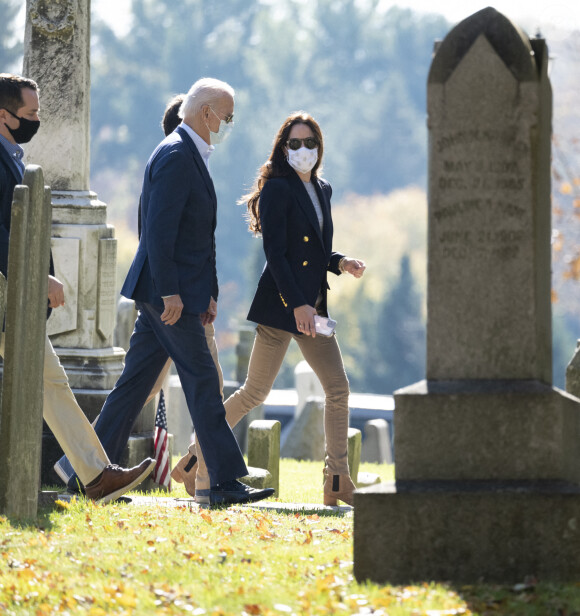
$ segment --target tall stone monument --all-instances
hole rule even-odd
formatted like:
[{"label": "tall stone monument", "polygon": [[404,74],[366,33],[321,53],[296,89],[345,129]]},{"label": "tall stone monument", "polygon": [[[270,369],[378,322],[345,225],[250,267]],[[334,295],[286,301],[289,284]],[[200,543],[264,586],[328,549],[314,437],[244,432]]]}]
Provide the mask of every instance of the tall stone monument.
[{"label": "tall stone monument", "polygon": [[529,574],[552,580],[576,579],[580,573],[580,400],[551,387],[550,154],[551,126],[551,88],[547,73],[548,53],[544,39],[531,39],[497,10],[486,8],[458,24],[436,48],[428,79],[429,189],[427,379],[395,392],[395,483],[363,490],[355,496],[354,562],[356,578],[403,583],[420,580],[487,581],[519,581]]},{"label": "tall stone monument", "polygon": [[[27,16],[25,34],[25,52],[23,73],[39,84],[42,123],[38,134],[26,149],[26,160],[43,166],[46,182],[52,186],[52,249],[57,277],[64,283],[66,304],[54,312],[47,324],[47,330],[69,378],[70,383],[79,403],[91,421],[98,415],[106,396],[122,372],[124,351],[113,346],[116,304],[116,241],[113,227],[106,222],[106,206],[89,187],[90,93],[90,0],[27,0]],[[153,430],[153,419],[148,415],[147,422]],[[52,461],[43,456],[45,467]],[[45,451],[51,450],[47,441]]]}]

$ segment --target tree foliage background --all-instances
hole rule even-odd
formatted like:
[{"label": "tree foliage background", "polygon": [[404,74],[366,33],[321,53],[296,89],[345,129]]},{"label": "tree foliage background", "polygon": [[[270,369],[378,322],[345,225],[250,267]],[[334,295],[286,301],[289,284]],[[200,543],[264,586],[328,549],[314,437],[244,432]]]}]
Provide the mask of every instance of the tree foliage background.
[{"label": "tree foliage background", "polygon": [[[217,329],[221,361],[227,377],[232,377],[237,326],[245,324],[245,316],[263,260],[261,244],[246,231],[243,207],[235,203],[253,182],[256,171],[268,155],[278,127],[290,112],[304,108],[319,121],[325,136],[324,176],[332,183],[336,249],[367,260],[368,270],[361,282],[344,276],[331,280],[330,310],[339,322],[339,337],[353,390],[386,393],[424,377],[425,350],[426,156],[426,79],[435,40],[444,37],[452,25],[438,15],[418,15],[407,9],[380,10],[380,0],[229,0],[223,3],[206,0],[131,0],[131,27],[122,36],[93,14],[92,32],[91,145],[92,187],[108,205],[108,217],[119,239],[119,286],[136,248],[136,217],[143,170],[150,153],[162,137],[160,119],[168,99],[203,76],[215,76],[232,84],[236,90],[235,130],[226,144],[217,148],[210,162],[219,202],[217,242],[220,295]],[[557,284],[555,382],[563,385],[563,370],[580,332],[575,315],[578,285],[563,273],[571,268],[577,235],[572,225],[560,225],[562,249],[556,264]],[[0,67],[16,70],[22,47],[23,26],[17,18],[20,0],[0,0]],[[580,63],[579,36],[571,35],[557,43],[571,63],[566,79],[554,70],[555,131],[575,113],[573,105],[559,106],[560,87],[568,93],[576,87],[570,68]],[[292,369],[300,354],[293,348],[278,380],[278,386],[292,386]],[[580,212],[555,181],[562,218]],[[578,142],[562,147],[569,167],[574,168]]]}]

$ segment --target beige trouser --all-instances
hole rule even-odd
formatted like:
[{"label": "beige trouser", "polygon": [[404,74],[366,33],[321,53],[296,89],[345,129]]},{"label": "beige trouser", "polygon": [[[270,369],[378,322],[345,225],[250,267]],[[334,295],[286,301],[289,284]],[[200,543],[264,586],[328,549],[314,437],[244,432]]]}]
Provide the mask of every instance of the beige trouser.
[{"label": "beige trouser", "polygon": [[[325,463],[331,474],[349,475],[348,459],[349,387],[338,343],[335,337],[295,335],[280,329],[258,325],[249,364],[247,377],[244,385],[228,398],[224,404],[228,423],[232,428],[253,408],[264,402],[270,391],[281,366],[289,344],[292,338],[296,340],[304,357],[319,379],[325,392],[324,422],[326,455]],[[198,466],[195,485],[202,489],[209,489],[209,477],[201,449],[193,444],[190,448],[190,452],[197,456]]]},{"label": "beige trouser", "polygon": [[[70,462],[82,483],[86,485],[95,479],[110,462],[107,455],[90,423],[79,406],[70,387],[66,373],[59,360],[47,334],[45,348],[43,382],[44,386],[43,401],[43,413],[44,419]],[[0,335],[0,355],[4,356],[5,335]]]}]

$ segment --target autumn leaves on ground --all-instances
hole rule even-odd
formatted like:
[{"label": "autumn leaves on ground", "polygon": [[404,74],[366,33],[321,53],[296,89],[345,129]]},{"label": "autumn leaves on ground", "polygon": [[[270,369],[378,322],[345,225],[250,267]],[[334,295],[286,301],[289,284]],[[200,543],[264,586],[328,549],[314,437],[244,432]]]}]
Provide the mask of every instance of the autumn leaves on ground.
[{"label": "autumn leaves on ground", "polygon": [[[247,507],[212,510],[181,507],[118,505],[97,505],[83,500],[61,503],[56,510],[43,514],[34,524],[17,524],[0,516],[0,614],[9,615],[87,614],[91,616],[169,614],[221,615],[230,614],[266,615],[367,614],[376,616],[476,614],[569,615],[580,612],[580,594],[575,586],[543,587],[533,581],[518,588],[481,586],[458,588],[424,582],[408,588],[355,583],[352,572],[352,513],[327,515],[304,513],[282,513]],[[320,503],[322,498],[320,464],[283,460],[281,471],[281,501]],[[386,480],[392,477],[392,467],[364,464],[361,470],[378,473]],[[172,495],[184,496],[179,485]]]}]

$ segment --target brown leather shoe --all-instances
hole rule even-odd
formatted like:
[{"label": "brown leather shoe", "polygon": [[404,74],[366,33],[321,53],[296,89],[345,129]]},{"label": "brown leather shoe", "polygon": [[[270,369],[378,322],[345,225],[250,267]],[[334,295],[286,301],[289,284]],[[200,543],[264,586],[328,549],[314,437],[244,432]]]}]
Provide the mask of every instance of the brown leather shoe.
[{"label": "brown leather shoe", "polygon": [[87,497],[98,502],[105,503],[112,501],[141,483],[151,472],[155,465],[155,459],[147,458],[140,464],[130,469],[126,469],[119,466],[110,464],[104,468],[100,476],[90,483],[85,486],[85,492]]},{"label": "brown leather shoe", "polygon": [[174,468],[171,473],[171,478],[179,483],[183,483],[186,490],[189,495],[195,498],[195,492],[197,469],[197,457],[189,452],[180,459]]}]

